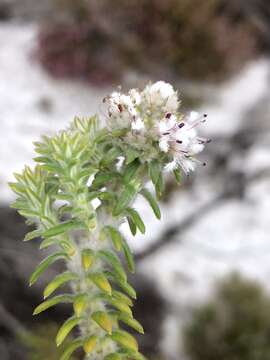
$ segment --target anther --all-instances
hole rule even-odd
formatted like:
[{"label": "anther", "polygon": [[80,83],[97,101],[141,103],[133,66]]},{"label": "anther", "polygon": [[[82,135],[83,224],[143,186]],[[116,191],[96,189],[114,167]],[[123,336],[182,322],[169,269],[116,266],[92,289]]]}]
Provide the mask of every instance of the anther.
[{"label": "anther", "polygon": [[170,119],[170,118],[172,114],[171,113],[167,113],[165,116],[165,118]]},{"label": "anther", "polygon": [[181,128],[186,124],[182,122],[182,123],[179,124],[178,127]]}]

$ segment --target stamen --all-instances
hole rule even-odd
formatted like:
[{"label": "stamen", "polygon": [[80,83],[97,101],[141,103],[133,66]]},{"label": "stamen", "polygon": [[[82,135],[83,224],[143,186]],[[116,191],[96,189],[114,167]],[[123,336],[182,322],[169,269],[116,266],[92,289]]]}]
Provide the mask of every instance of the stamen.
[{"label": "stamen", "polygon": [[117,105],[120,112],[124,111],[123,110],[123,108],[121,104],[119,104]]},{"label": "stamen", "polygon": [[181,144],[184,142],[180,140],[176,140],[176,143]]},{"label": "stamen", "polygon": [[181,128],[186,124],[182,122],[182,124],[181,122],[178,126],[178,128]]},{"label": "stamen", "polygon": [[164,135],[170,135],[170,132],[166,132],[164,133],[162,134]]},{"label": "stamen", "polygon": [[197,139],[199,144],[208,144],[212,142],[212,139],[200,138],[199,136]]},{"label": "stamen", "polygon": [[201,116],[196,120],[192,123],[190,125],[189,130],[190,130],[197,126],[201,123],[207,122],[206,121],[207,114],[205,114]]},{"label": "stamen", "polygon": [[170,119],[170,118],[172,114],[171,113],[167,113],[165,116],[165,118]]}]

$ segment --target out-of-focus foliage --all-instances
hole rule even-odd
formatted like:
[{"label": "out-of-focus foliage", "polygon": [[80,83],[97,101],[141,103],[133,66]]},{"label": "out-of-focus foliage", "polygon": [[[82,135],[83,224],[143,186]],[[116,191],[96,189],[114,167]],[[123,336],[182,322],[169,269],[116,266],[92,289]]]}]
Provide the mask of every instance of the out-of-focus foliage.
[{"label": "out-of-focus foliage", "polygon": [[270,358],[270,298],[257,283],[241,278],[238,274],[234,274],[223,282],[219,284],[215,298],[200,308],[196,309],[193,313],[192,319],[185,329],[184,334],[184,342],[187,354],[191,360],[264,360]]},{"label": "out-of-focus foliage", "polygon": [[[58,331],[59,325],[55,323],[45,323],[45,324],[38,326],[35,330],[30,333],[21,334],[20,339],[21,343],[28,349],[29,360],[59,360],[62,353],[65,347],[65,346],[56,347],[55,340],[56,335]],[[79,357],[72,356],[71,360],[78,360]]]},{"label": "out-of-focus foliage", "polygon": [[80,77],[93,82],[102,82],[118,79],[127,68],[138,69],[154,76],[156,72],[160,75],[176,74],[185,77],[199,79],[220,79],[226,74],[231,73],[238,69],[246,60],[251,58],[258,50],[257,33],[250,23],[240,11],[228,7],[227,1],[221,0],[128,0],[116,0],[112,2],[108,0],[91,1],[87,0],[55,0],[56,6],[61,16],[56,12],[53,23],[42,28],[40,33],[38,55],[42,63],[49,71],[58,76],[71,76]]}]

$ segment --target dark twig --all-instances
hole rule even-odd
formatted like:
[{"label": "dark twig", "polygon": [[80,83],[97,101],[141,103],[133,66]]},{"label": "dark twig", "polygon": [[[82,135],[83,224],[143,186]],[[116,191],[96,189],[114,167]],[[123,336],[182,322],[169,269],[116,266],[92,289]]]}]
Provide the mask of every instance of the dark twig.
[{"label": "dark twig", "polygon": [[[153,255],[159,251],[163,248],[175,242],[179,242],[180,236],[195,223],[204,216],[206,215],[216,207],[220,205],[224,200],[232,198],[236,198],[239,194],[235,191],[232,190],[239,187],[235,184],[237,186],[231,186],[222,191],[215,197],[202,205],[191,214],[181,221],[176,225],[172,226],[164,231],[155,241],[144,250],[136,254],[135,257],[137,261],[141,261],[152,255]],[[259,171],[256,173],[243,179],[244,187],[252,184],[256,181],[262,180],[265,178],[270,177],[270,169],[268,168]]]}]

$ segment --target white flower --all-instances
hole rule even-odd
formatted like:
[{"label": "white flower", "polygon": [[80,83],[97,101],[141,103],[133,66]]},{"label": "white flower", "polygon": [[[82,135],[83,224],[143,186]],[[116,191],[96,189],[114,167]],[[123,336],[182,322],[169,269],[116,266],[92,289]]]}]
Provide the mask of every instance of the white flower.
[{"label": "white flower", "polygon": [[176,160],[174,160],[166,164],[164,170],[167,172],[171,172],[177,168],[178,168],[178,165]]},{"label": "white flower", "polygon": [[173,89],[172,85],[169,84],[163,81],[159,81],[151,85],[146,86],[146,87],[143,93],[147,101],[153,109],[153,107],[162,107],[163,110],[167,112],[173,112],[177,111],[179,104],[177,92]]},{"label": "white flower", "polygon": [[[170,84],[162,81],[155,82],[157,83],[147,85],[144,90],[140,92],[136,89],[132,89],[126,94],[118,92],[113,92],[105,101],[108,105],[109,124],[111,128],[128,129],[123,140],[126,144],[134,147],[141,152],[143,157],[147,148],[147,154],[156,154],[158,160],[163,161],[166,159],[165,171],[171,171],[181,167],[186,174],[194,170],[197,162],[199,163],[195,156],[203,150],[208,140],[198,137],[196,127],[206,120],[206,115],[201,116],[200,114],[194,111],[185,116],[178,111],[179,105],[178,94]],[[159,159],[159,152],[166,153]]]},{"label": "white flower", "polygon": [[140,131],[144,130],[145,126],[143,120],[140,118],[136,118],[132,123],[131,125],[132,129],[136,131]]},{"label": "white flower", "polygon": [[136,89],[131,89],[129,92],[130,97],[134,105],[138,106],[141,102],[141,96],[140,92]]},{"label": "white flower", "polygon": [[176,116],[171,114],[172,113],[167,113],[169,114],[166,114],[165,118],[159,121],[158,123],[158,127],[160,135],[161,135],[167,132],[171,132],[176,126],[177,128],[177,118]]},{"label": "white flower", "polygon": [[196,163],[193,160],[183,157],[179,159],[178,160],[178,161],[181,167],[186,174],[188,174],[192,171],[194,171],[196,167]]},{"label": "white flower", "polygon": [[166,153],[169,151],[169,141],[167,140],[170,140],[166,137],[161,137],[159,141],[159,146],[160,150]]}]

